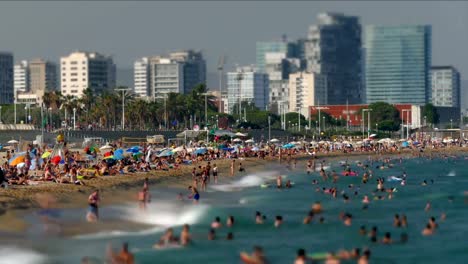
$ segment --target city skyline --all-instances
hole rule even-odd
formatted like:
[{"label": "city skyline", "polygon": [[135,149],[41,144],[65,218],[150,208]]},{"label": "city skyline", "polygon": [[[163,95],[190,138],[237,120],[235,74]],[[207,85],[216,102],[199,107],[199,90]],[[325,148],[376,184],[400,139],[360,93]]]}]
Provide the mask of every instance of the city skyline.
[{"label": "city skyline", "polygon": [[361,25],[387,25],[430,24],[433,29],[433,42],[432,65],[452,65],[460,70],[462,77],[468,70],[468,61],[461,55],[468,44],[468,34],[460,34],[468,23],[468,3],[462,2],[337,2],[271,2],[265,1],[232,3],[201,2],[100,2],[96,3],[24,2],[17,3],[5,2],[0,5],[0,21],[4,26],[0,30],[3,37],[0,43],[0,50],[14,53],[15,62],[36,57],[41,57],[58,63],[59,58],[75,50],[95,51],[112,56],[120,69],[131,69],[135,60],[144,56],[153,55],[184,49],[201,49],[207,59],[207,72],[215,72],[218,57],[223,54],[228,55],[227,70],[233,69],[235,64],[248,65],[255,63],[255,45],[257,41],[279,40],[284,33],[291,39],[306,37],[309,26],[317,23],[317,14],[323,12],[341,12],[345,14],[360,17]]}]

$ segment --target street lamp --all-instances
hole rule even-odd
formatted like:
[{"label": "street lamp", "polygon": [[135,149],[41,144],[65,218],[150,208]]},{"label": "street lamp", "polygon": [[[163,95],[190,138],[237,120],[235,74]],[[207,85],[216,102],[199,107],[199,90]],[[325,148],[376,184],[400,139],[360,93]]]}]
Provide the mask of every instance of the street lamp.
[{"label": "street lamp", "polygon": [[25,124],[29,123],[27,121],[28,112],[27,111],[27,106],[24,107],[25,113]]},{"label": "street lamp", "polygon": [[2,122],[2,106],[0,106],[0,124],[4,124]]},{"label": "street lamp", "polygon": [[268,136],[269,134],[268,138],[268,142],[270,142],[271,138],[271,117],[272,116],[268,115]]},{"label": "street lamp", "polygon": [[376,132],[378,133],[378,123],[375,124],[376,128]]},{"label": "street lamp", "polygon": [[74,108],[73,109],[73,130],[77,129],[76,128],[76,110],[78,109]]},{"label": "street lamp", "polygon": [[208,93],[203,93],[201,94],[205,96],[205,125],[207,128],[208,124],[207,119],[208,121],[207,114],[207,97]]},{"label": "street lamp", "polygon": [[[405,138],[409,138],[409,114],[411,111],[411,109],[403,109],[402,112],[402,117],[404,116],[405,111],[406,112],[406,116],[407,130],[407,137]],[[404,121],[403,118],[402,119],[402,123],[404,124]],[[404,126],[403,124],[403,128]]]},{"label": "street lamp", "polygon": [[323,130],[326,131],[326,127],[325,116],[321,117],[323,118]]},{"label": "street lamp", "polygon": [[364,138],[364,132],[365,116],[365,112],[368,112],[368,122],[367,126],[368,134],[368,139],[370,136],[370,128],[371,130],[370,123],[370,112],[373,110],[371,109],[363,109],[362,112],[362,134]]},{"label": "street lamp", "polygon": [[130,88],[118,88],[114,90],[117,91],[121,91],[122,93],[122,116],[121,127],[122,131],[124,130],[125,126],[125,92],[131,90]]},{"label": "street lamp", "polygon": [[48,110],[49,110],[49,127],[51,131],[52,129],[53,124],[52,121],[52,109],[50,106]]}]

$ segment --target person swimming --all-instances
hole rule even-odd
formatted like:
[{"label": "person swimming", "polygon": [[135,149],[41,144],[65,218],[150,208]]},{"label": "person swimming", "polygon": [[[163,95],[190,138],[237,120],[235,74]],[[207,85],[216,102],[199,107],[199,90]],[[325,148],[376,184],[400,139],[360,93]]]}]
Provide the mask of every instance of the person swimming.
[{"label": "person swimming", "polygon": [[234,218],[233,216],[229,216],[226,221],[226,226],[228,227],[232,227],[234,224]]},{"label": "person swimming", "polygon": [[310,211],[307,216],[303,219],[303,224],[308,224],[312,222],[314,216],[314,212],[312,211]]},{"label": "person swimming", "polygon": [[189,199],[193,199],[193,200],[196,205],[199,201],[200,197],[200,195],[198,191],[195,187],[191,186],[190,186],[187,188],[191,191],[191,195],[189,195]]},{"label": "person swimming", "polygon": [[279,215],[277,216],[276,216],[274,224],[275,227],[277,228],[281,226],[283,222],[283,217]]},{"label": "person swimming", "polygon": [[212,227],[209,231],[208,236],[208,240],[215,240],[216,238],[216,233],[214,229]]},{"label": "person swimming", "polygon": [[283,187],[282,184],[282,178],[281,176],[277,176],[276,183],[277,188],[279,189]]},{"label": "person swimming", "polygon": [[312,206],[312,210],[315,214],[319,214],[322,213],[322,209],[323,210],[321,205],[320,202],[316,201],[318,202],[315,202]]},{"label": "person swimming", "polygon": [[286,188],[291,188],[292,186],[290,179],[289,181],[288,179],[285,185]]},{"label": "person swimming", "polygon": [[222,227],[221,221],[219,216],[215,217],[215,219],[211,224],[211,228],[213,229],[217,229]]},{"label": "person swimming", "polygon": [[265,219],[266,219],[266,216],[263,215],[258,211],[257,210],[255,220],[256,224],[263,224]]}]

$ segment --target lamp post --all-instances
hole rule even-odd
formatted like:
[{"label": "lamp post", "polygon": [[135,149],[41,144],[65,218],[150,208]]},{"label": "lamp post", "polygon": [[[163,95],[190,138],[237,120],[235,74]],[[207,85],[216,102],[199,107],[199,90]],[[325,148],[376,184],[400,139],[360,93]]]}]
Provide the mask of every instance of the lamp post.
[{"label": "lamp post", "polygon": [[450,119],[450,129],[453,129],[453,121],[454,120]]},{"label": "lamp post", "polygon": [[298,108],[298,130],[300,133],[301,127],[300,129],[301,123],[301,115],[300,110],[302,109]]},{"label": "lamp post", "polygon": [[365,112],[368,112],[368,125],[367,123],[368,131],[368,139],[370,135],[370,111],[372,111],[372,109],[362,109],[362,137],[364,137],[365,119]]},{"label": "lamp post", "polygon": [[208,124],[207,119],[208,121],[207,114],[207,97],[208,93],[203,93],[202,95],[206,96],[205,97],[205,125],[207,128]]},{"label": "lamp post", "polygon": [[74,108],[73,109],[73,130],[77,129],[76,128],[76,110],[78,109]]},{"label": "lamp post", "polygon": [[50,106],[48,110],[49,110],[49,125],[51,131],[52,129],[53,124],[52,121],[52,109]]},{"label": "lamp post", "polygon": [[2,122],[2,106],[0,106],[0,124],[4,124]]},{"label": "lamp post", "polygon": [[238,73],[237,77],[239,89],[239,103],[238,107],[239,115],[239,119],[241,122],[242,116],[242,95],[241,82],[243,78],[242,71]]},{"label": "lamp post", "polygon": [[326,131],[326,127],[325,116],[321,117],[323,118],[323,130]]},{"label": "lamp post", "polygon": [[375,124],[376,128],[376,132],[378,133],[378,123]]},{"label": "lamp post", "polygon": [[114,90],[117,91],[121,91],[122,93],[122,115],[121,126],[122,132],[125,128],[125,92],[130,90],[132,89],[126,88],[118,88]]},{"label": "lamp post", "polygon": [[271,138],[271,117],[272,116],[268,115],[268,142],[270,142]]},{"label": "lamp post", "polygon": [[[406,113],[406,119],[407,135],[406,137],[408,140],[409,136],[409,114],[411,111],[411,109],[403,109],[402,112],[402,116],[403,117],[405,113]],[[403,118],[402,119],[402,123],[404,124],[404,120]],[[403,124],[403,128],[404,126]]]},{"label": "lamp post", "polygon": [[27,109],[27,106],[24,107],[25,113],[25,124],[29,123],[27,121],[28,112]]},{"label": "lamp post", "polygon": [[15,95],[14,100],[14,124],[18,123],[17,122],[17,111],[16,106],[17,102],[16,99],[17,101],[16,97],[16,93]]}]

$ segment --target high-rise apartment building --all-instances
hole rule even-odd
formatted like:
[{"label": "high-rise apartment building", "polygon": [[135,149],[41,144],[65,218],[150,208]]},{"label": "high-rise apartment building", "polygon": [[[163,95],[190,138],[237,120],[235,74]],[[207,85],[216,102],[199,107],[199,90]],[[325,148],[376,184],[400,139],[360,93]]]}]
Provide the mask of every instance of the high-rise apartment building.
[{"label": "high-rise apartment building", "polygon": [[112,57],[93,52],[81,52],[77,51],[72,53],[66,57],[61,57],[61,91],[63,95],[71,95],[77,97],[82,97],[84,90],[90,88],[95,94],[100,94],[106,91],[110,91],[115,88],[116,82],[116,68],[114,63]]},{"label": "high-rise apartment building", "polygon": [[269,95],[270,111],[275,113],[279,113],[279,105],[285,104],[289,101],[288,84],[289,74],[296,72],[300,70],[300,60],[296,58],[286,58],[287,54],[283,52],[269,52],[265,54],[265,73],[268,74],[269,80]]},{"label": "high-rise apartment building", "polygon": [[455,68],[451,66],[432,66],[431,69],[431,83],[432,97],[431,101],[434,106],[439,107],[452,107],[461,108],[461,94],[460,79],[460,75],[459,71]]},{"label": "high-rise apartment building", "polygon": [[372,26],[365,27],[365,75],[366,99],[367,103],[372,103],[381,101],[393,104],[424,104],[431,100],[430,70],[431,62],[431,27],[422,25],[384,26]]},{"label": "high-rise apartment building", "polygon": [[240,101],[244,106],[244,103],[249,103],[262,110],[266,110],[269,102],[269,82],[267,74],[258,72],[252,67],[238,67],[236,71],[227,73],[227,79],[228,101],[229,113],[234,114],[233,109],[235,105],[239,105]]},{"label": "high-rise apartment building", "polygon": [[150,95],[153,99],[159,99],[164,98],[165,94],[170,93],[184,93],[184,75],[183,77],[184,69],[184,64],[178,61],[167,58],[157,57],[153,57],[149,59],[150,67],[150,87],[151,91]]},{"label": "high-rise apartment building", "polygon": [[183,51],[173,52],[169,54],[169,58],[173,60],[183,64],[183,72],[184,86],[183,93],[186,94],[190,93],[196,85],[202,84],[206,84],[206,62],[203,57],[202,52],[198,51],[190,50]]},{"label": "high-rise apartment building", "polygon": [[10,104],[14,102],[14,74],[13,67],[14,69],[13,57],[13,53],[4,52],[0,52],[0,104]]},{"label": "high-rise apartment building", "polygon": [[51,62],[40,59],[34,59],[29,62],[29,89],[31,93],[40,94],[44,95],[44,92],[48,92],[53,91],[58,89],[57,82],[57,71],[56,64]]},{"label": "high-rise apartment building", "polygon": [[318,15],[318,24],[310,27],[307,40],[305,43],[305,51],[307,71],[325,75],[327,80],[327,104],[342,104],[348,101],[351,105],[361,103],[363,96],[362,80],[361,31],[361,26],[358,17],[335,13],[322,13]]},{"label": "high-rise apartment building", "polygon": [[148,57],[144,57],[135,61],[134,66],[134,91],[136,95],[143,98],[148,97],[149,97],[151,93],[150,88],[150,68],[149,59]]},{"label": "high-rise apartment building", "polygon": [[16,95],[20,92],[28,92],[29,90],[29,72],[28,61],[24,60],[14,65],[14,91]]},{"label": "high-rise apartment building", "polygon": [[256,43],[256,67],[258,72],[265,72],[266,58],[266,53],[282,53],[286,54],[286,57],[293,57],[296,53],[296,43],[288,42],[285,36],[281,41],[264,41]]},{"label": "high-rise apartment building", "polygon": [[327,94],[327,81],[325,76],[316,73],[304,72],[297,72],[299,73],[290,74],[289,79],[289,112],[296,112],[300,111],[302,113],[311,106],[323,104],[328,101]]}]

